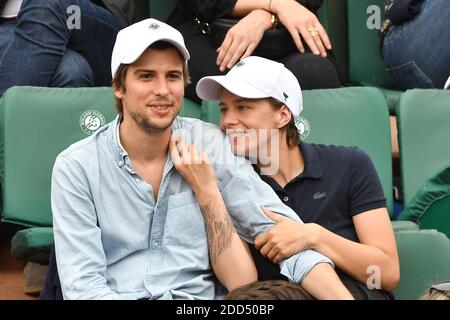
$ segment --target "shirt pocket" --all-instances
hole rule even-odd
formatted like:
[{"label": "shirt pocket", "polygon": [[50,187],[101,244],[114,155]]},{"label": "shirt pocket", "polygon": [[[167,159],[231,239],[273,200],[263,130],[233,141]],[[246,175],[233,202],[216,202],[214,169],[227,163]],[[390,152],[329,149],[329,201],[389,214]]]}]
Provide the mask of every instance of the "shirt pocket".
[{"label": "shirt pocket", "polygon": [[168,201],[168,205],[166,221],[165,225],[164,238],[165,243],[170,246],[174,246],[192,248],[203,246],[207,243],[207,237],[205,224],[201,210],[194,194],[190,191],[169,196]]}]

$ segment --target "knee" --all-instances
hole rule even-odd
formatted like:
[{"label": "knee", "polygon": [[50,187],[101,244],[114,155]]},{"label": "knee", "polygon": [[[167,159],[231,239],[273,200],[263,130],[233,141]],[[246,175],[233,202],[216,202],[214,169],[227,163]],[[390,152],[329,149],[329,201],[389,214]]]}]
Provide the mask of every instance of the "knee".
[{"label": "knee", "polygon": [[80,54],[74,51],[67,49],[61,61],[56,70],[51,83],[51,87],[92,87],[94,84],[94,76],[93,71],[90,65],[84,57]]}]

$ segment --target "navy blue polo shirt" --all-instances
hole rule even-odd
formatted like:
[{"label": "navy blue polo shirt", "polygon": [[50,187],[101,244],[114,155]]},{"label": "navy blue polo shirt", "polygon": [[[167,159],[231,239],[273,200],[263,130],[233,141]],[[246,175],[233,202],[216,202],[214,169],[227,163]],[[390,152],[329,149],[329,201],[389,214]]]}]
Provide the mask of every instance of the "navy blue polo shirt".
[{"label": "navy blue polo shirt", "polygon": [[[261,175],[262,180],[269,184],[283,202],[296,212],[304,223],[316,223],[336,234],[353,241],[359,241],[351,217],[369,210],[386,207],[386,201],[379,177],[368,155],[356,147],[342,147],[311,144],[301,142],[300,147],[304,160],[304,169],[302,173],[293,179],[283,188],[273,179],[268,176]],[[250,246],[258,271],[260,280],[283,278],[279,273],[279,267],[262,256],[254,247]],[[254,169],[259,172],[258,168]]]}]

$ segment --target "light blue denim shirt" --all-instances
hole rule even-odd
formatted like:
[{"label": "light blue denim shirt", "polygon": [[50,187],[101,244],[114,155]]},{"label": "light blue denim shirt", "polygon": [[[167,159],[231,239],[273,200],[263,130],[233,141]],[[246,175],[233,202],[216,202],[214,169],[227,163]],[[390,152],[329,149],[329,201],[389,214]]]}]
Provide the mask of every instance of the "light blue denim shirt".
[{"label": "light blue denim shirt", "polygon": [[[222,298],[223,288],[214,276],[210,262],[206,230],[201,210],[191,189],[175,169],[169,154],[164,170],[157,201],[154,200],[152,187],[134,170],[126,152],[121,145],[118,133],[121,118],[117,117],[114,121],[101,128],[93,135],[72,145],[57,157],[53,170],[51,194],[56,255],[64,299],[207,299]],[[182,135],[187,144],[195,143],[197,150],[205,150],[215,170],[221,192],[230,215],[239,235],[251,243],[255,237],[268,230],[275,223],[262,213],[261,206],[299,221],[298,216],[288,207],[284,205],[270,187],[260,179],[247,160],[233,155],[227,138],[216,126],[194,119],[177,117],[172,126],[173,135]],[[332,263],[328,258],[312,250],[306,250],[282,262],[280,271],[292,281],[300,282],[313,266],[321,262]]]}]

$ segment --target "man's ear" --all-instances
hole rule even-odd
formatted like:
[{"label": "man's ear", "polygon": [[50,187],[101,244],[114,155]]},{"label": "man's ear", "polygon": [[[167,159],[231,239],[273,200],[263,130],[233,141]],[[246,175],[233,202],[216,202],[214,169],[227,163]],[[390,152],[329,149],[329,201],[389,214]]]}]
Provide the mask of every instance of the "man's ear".
[{"label": "man's ear", "polygon": [[117,99],[123,99],[124,95],[124,89],[123,87],[119,87],[115,84],[113,84],[114,95],[115,95]]},{"label": "man's ear", "polygon": [[278,111],[278,128],[282,128],[288,124],[291,120],[292,116],[292,114],[288,107],[285,105],[283,105]]}]

